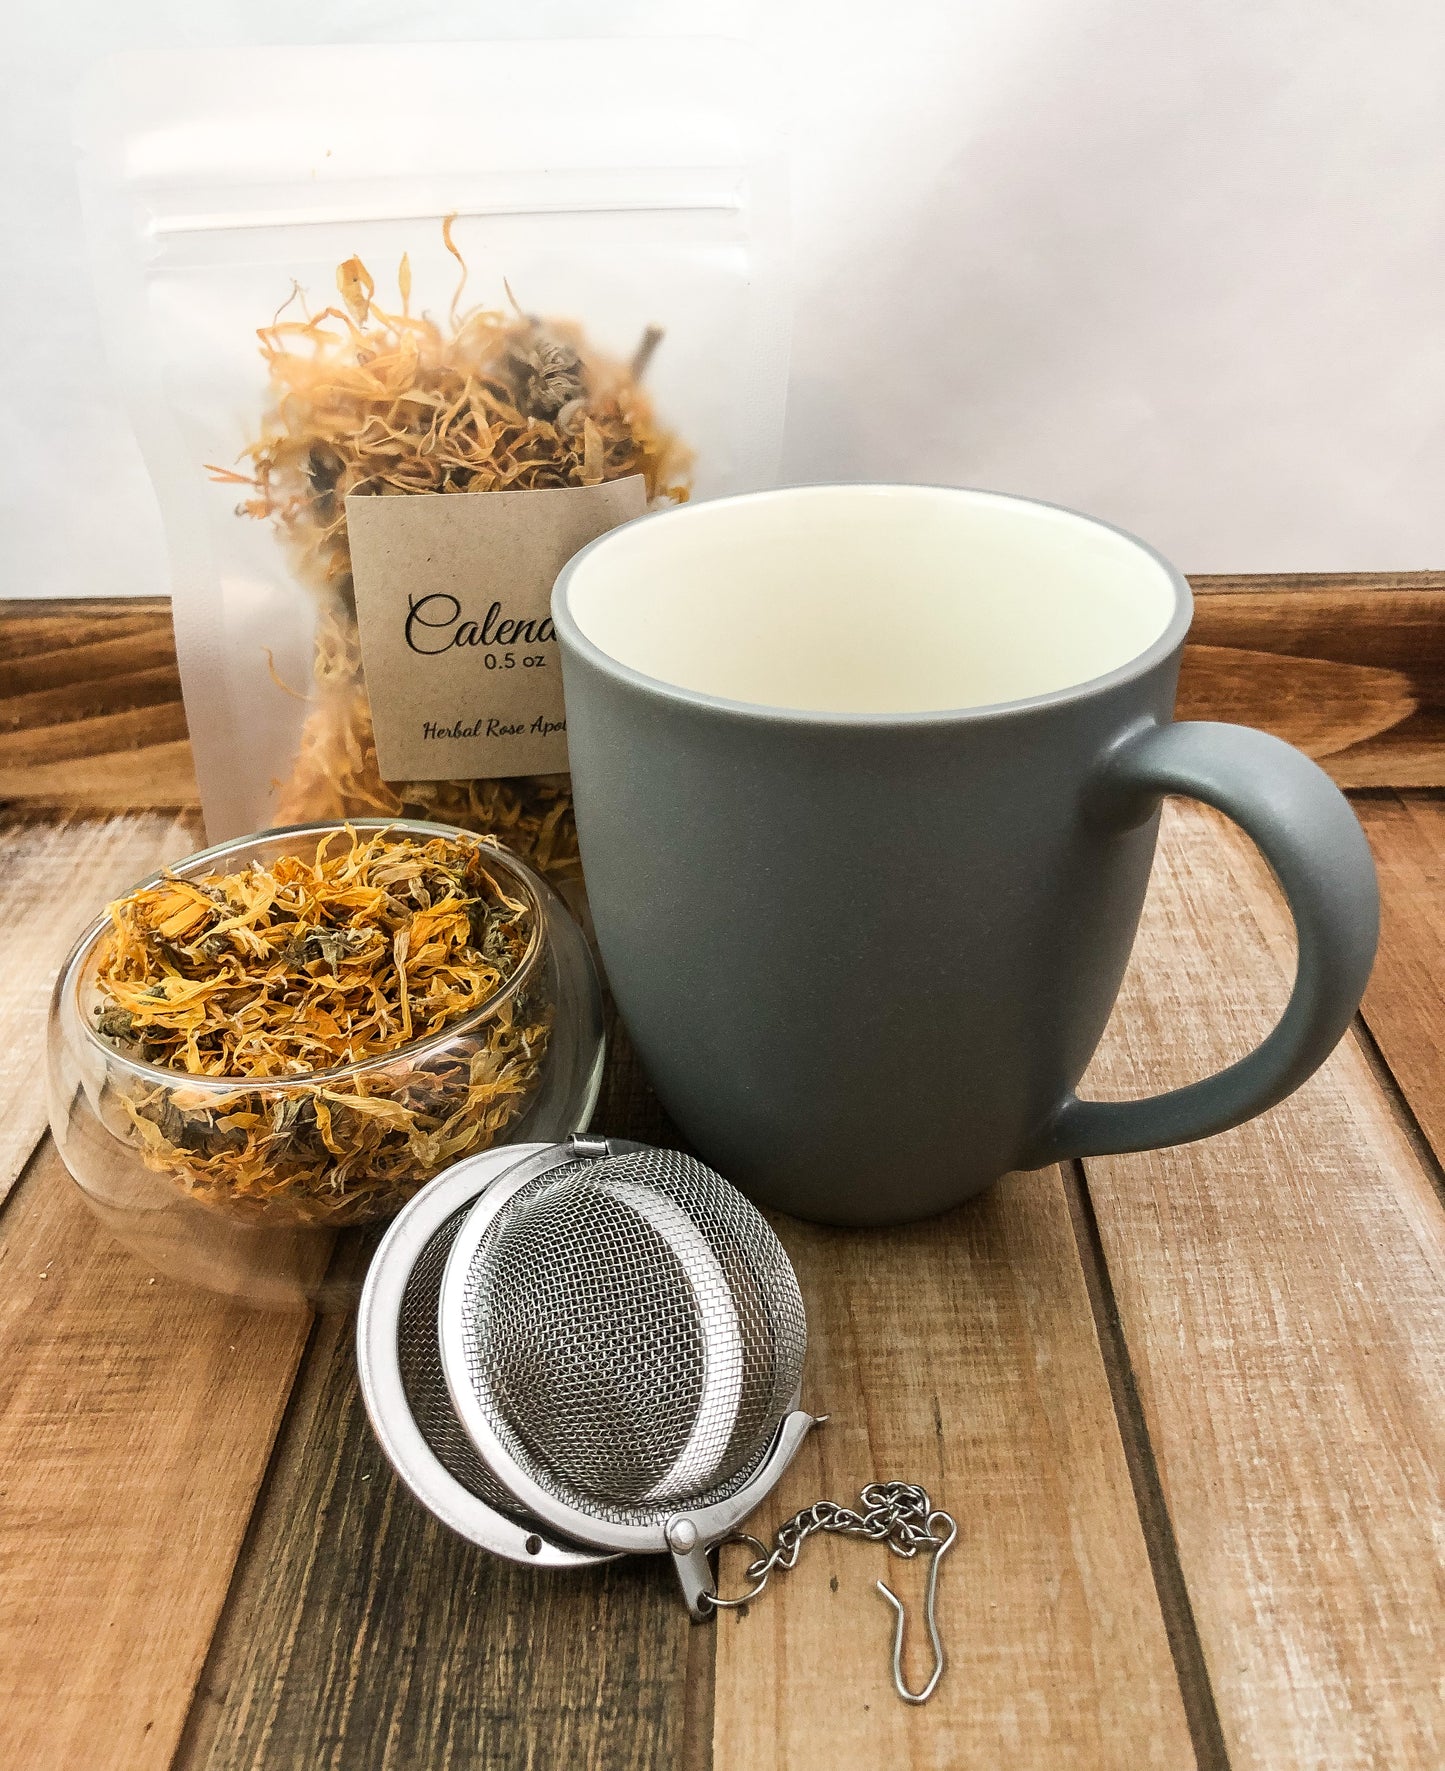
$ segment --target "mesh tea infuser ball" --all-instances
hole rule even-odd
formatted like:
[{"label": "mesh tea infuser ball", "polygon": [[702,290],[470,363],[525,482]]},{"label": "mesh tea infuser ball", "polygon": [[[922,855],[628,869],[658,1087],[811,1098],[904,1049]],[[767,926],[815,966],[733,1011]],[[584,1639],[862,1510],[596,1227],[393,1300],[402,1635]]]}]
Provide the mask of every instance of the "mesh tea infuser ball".
[{"label": "mesh tea infuser ball", "polygon": [[730,1533],[773,1487],[814,1421],[797,1407],[806,1338],[803,1304],[789,1258],[756,1208],[710,1169],[682,1154],[598,1139],[522,1161],[482,1196],[455,1237],[438,1301],[441,1363],[457,1418],[502,1486],[560,1534],[600,1550],[673,1552],[691,1605],[712,1589],[705,1547]]},{"label": "mesh tea infuser ball", "polygon": [[[925,1610],[935,1669],[922,1691],[909,1691],[902,1678],[903,1608],[882,1581],[876,1584],[896,1609],[893,1672],[898,1694],[915,1703],[930,1696],[943,1670],[934,1610],[938,1561],[953,1541],[954,1523],[914,1485],[876,1482],[864,1489],[862,1512],[821,1501],[783,1525],[772,1549],[738,1529],[776,1484],[816,1419],[798,1407],[807,1331],[802,1299],[788,1256],[761,1214],[728,1182],[689,1156],[617,1140],[577,1136],[564,1145],[520,1147],[466,1164],[433,1182],[400,1217],[372,1262],[357,1332],[364,1396],[383,1447],[424,1504],[476,1541],[514,1559],[582,1562],[633,1551],[671,1553],[693,1617],[756,1597],[776,1570],[792,1568],[806,1537],[823,1530],[883,1541],[898,1555],[932,1554]],[[732,1600],[717,1595],[708,1549],[730,1539],[753,1545],[747,1593]],[[458,1523],[455,1488],[469,1497]]]}]

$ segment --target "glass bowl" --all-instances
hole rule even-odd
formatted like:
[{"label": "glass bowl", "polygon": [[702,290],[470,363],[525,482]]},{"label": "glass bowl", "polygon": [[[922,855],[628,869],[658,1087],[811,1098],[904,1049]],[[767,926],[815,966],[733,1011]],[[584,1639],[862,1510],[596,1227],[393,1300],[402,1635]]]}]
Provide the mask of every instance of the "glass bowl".
[{"label": "glass bowl", "polygon": [[119,1240],[158,1271],[264,1307],[347,1307],[359,1290],[367,1247],[398,1209],[435,1175],[463,1158],[509,1142],[558,1142],[587,1126],[600,1088],[604,1050],[601,993],[587,942],[553,890],[519,859],[485,838],[448,826],[391,819],[351,819],[265,832],[204,850],[141,883],[239,870],[294,855],[310,861],[325,837],[392,831],[431,841],[441,834],[480,846],[496,882],[531,909],[531,939],[508,980],[477,1007],[431,1036],[352,1065],[280,1078],[200,1077],[143,1062],[97,1031],[97,971],[111,925],[104,914],[80,937],[61,970],[52,998],[48,1039],[49,1123],[63,1161],[92,1208]]}]

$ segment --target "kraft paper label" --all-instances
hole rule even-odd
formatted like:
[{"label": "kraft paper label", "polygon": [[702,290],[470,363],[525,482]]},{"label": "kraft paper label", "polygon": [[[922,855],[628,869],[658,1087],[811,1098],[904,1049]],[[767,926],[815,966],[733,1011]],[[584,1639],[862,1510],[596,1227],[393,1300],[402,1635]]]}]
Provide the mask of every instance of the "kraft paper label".
[{"label": "kraft paper label", "polygon": [[560,655],[550,616],[550,594],[559,569],[586,543],[646,509],[645,481],[638,475],[592,487],[506,492],[347,497],[346,510],[363,661],[381,776],[394,781],[503,777],[560,772],[568,767]]}]

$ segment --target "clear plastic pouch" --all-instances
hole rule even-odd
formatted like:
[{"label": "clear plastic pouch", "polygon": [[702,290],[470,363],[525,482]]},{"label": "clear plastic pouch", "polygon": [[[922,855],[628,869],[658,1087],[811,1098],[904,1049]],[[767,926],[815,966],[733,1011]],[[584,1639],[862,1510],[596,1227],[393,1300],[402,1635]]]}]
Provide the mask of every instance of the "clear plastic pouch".
[{"label": "clear plastic pouch", "polygon": [[[649,502],[767,485],[776,473],[786,374],[785,199],[778,149],[760,111],[746,51],[728,41],[668,38],[297,48],[121,57],[102,66],[82,93],[78,116],[87,225],[108,341],[159,496],[169,538],[177,647],[208,834],[212,842],[273,824],[347,815],[430,816],[500,835],[565,887],[578,873],[565,774],[384,782],[375,757],[339,489],[357,491],[355,462],[342,483],[327,450],[303,448],[317,400],[296,419],[276,358],[321,348],[311,323],[363,374],[378,352],[411,349],[427,315],[433,352],[455,350],[459,326],[517,336],[466,445],[505,408],[532,430],[505,433],[506,472],[533,446],[572,452],[562,478],[417,474],[419,494],[583,484],[641,472]],[[361,491],[410,491],[410,468]],[[260,483],[256,449],[286,432]],[[605,382],[611,419],[589,415]]]}]

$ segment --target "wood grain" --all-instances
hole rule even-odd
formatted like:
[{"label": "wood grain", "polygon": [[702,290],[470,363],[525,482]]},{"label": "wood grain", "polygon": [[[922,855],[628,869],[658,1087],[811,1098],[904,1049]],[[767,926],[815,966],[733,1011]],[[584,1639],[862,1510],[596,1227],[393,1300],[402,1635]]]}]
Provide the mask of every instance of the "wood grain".
[{"label": "wood grain", "polygon": [[255,1315],[153,1277],[109,1238],[89,1212],[48,1141],[0,1217],[0,1734],[6,1771],[162,1771],[169,1766],[221,1606],[306,1334],[306,1317]]},{"label": "wood grain", "polygon": [[1196,579],[1195,618],[1180,677],[1179,717],[1235,720],[1270,730],[1317,757],[1343,787],[1445,785],[1445,573]]},{"label": "wood grain", "polygon": [[[1195,578],[1196,616],[1181,675],[1180,716],[1237,720],[1272,730],[1322,759],[1342,785],[1445,785],[1445,573]],[[131,805],[194,806],[197,802],[166,599],[57,602],[0,601],[0,797],[94,809]]]},{"label": "wood grain", "polygon": [[[328,1318],[318,1329],[177,1762],[175,1771],[413,1771],[420,1767],[551,1771],[686,1771],[705,1762],[714,1631],[690,1625],[670,1566],[658,1558],[632,1558],[591,1572],[565,1573],[523,1569],[490,1557],[444,1529],[395,1481],[370,1432],[357,1387],[350,1326]],[[664,1142],[672,1135],[625,1044],[617,1042],[597,1123],[619,1135]]]},{"label": "wood grain", "polygon": [[[1439,1551],[1445,1442],[1445,1215],[1431,1181],[1354,1035],[1304,1089],[1260,1121],[1186,1149],[1087,1162],[1088,1186],[1233,1771],[1438,1766],[1445,1757],[1445,1585]],[[1130,1096],[1187,1080],[1238,1055],[1267,1032],[1285,996],[1293,949],[1287,919],[1263,862],[1230,825],[1192,805],[1170,810],[1134,965],[1092,1074],[1095,1093]]]},{"label": "wood grain", "polygon": [[[889,1670],[892,1616],[872,1585],[881,1576],[915,1606],[924,1574],[871,1545],[824,1537],[808,1543],[797,1566],[745,1612],[719,1618],[714,1735],[715,1771],[823,1767],[1085,1766],[1186,1768],[1194,1756],[1058,1170],[1010,1179],[970,1206],[933,1222],[868,1235],[777,1221],[802,1283],[811,1326],[806,1397],[833,1417],[809,1442],[752,1530],[764,1537],[779,1519],[823,1496],[854,1504],[862,1483],[879,1477],[920,1482],[961,1521],[960,1539],[943,1566],[939,1610],[951,1660],[944,1681],[927,1707],[910,1709],[893,1695]],[[921,1631],[909,1650],[915,1684],[928,1669]]]},{"label": "wood grain", "polygon": [[196,847],[192,825],[150,812],[125,816],[31,821],[0,813],[0,1067],[0,1203],[41,1138],[46,1118],[44,1075],[47,1006],[54,977],[76,935],[112,896],[167,861],[178,858]]},{"label": "wood grain", "polygon": [[1374,851],[1381,884],[1382,934],[1380,951],[1364,1005],[1365,1021],[1438,1161],[1445,1164],[1445,801],[1420,795],[1362,798],[1355,804]]},{"label": "wood grain", "polygon": [[[86,1208],[48,1140],[0,1215],[0,1739],[7,1771],[144,1770],[168,1766],[224,1594],[306,1331],[297,1317],[260,1319],[161,1282],[113,1243]],[[75,934],[113,892],[195,845],[186,821],[143,813],[29,823],[7,815],[0,827],[0,1203],[44,1131],[45,1005],[52,978]]]},{"label": "wood grain", "polygon": [[1182,719],[1199,718],[1262,725],[1322,761],[1343,751],[1361,749],[1416,713],[1418,705],[1410,678],[1402,671],[1352,663],[1278,655],[1259,649],[1190,644],[1182,665],[1177,714]]},{"label": "wood grain", "polygon": [[294,1767],[296,1771],[405,1771],[421,1766],[596,1768],[603,1771],[670,1771],[683,1760],[690,1627],[669,1568],[654,1560],[630,1559],[598,1570],[567,1574],[519,1568],[467,1544],[430,1518],[393,1478],[374,1441],[357,1392],[349,1324],[327,1317],[312,1350],[225,1624],[204,1677],[198,1711],[177,1767]]},{"label": "wood grain", "polygon": [[59,804],[88,810],[130,807],[198,806],[167,598],[0,602],[0,799]]}]

